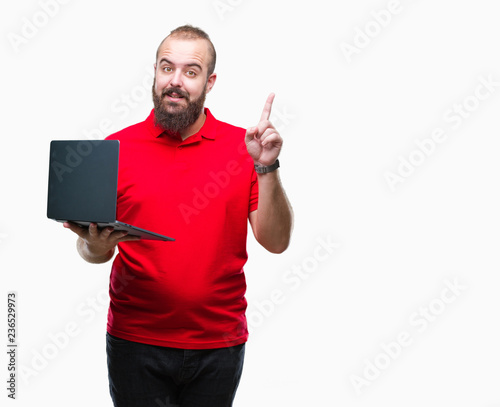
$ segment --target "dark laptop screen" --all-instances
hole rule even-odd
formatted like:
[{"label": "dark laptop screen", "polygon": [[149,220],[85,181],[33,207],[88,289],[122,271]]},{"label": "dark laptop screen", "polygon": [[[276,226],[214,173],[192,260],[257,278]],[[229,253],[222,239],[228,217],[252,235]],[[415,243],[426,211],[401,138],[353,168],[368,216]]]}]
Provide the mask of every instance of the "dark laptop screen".
[{"label": "dark laptop screen", "polygon": [[116,218],[116,211],[119,147],[119,141],[87,140],[70,141],[52,141],[50,148],[49,181],[47,215],[51,219],[60,220],[101,222],[114,222]]}]

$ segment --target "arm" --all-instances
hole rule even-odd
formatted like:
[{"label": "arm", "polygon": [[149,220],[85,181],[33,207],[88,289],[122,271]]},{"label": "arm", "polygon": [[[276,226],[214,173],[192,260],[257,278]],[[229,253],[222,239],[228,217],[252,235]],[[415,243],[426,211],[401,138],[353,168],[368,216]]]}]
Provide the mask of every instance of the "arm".
[{"label": "arm", "polygon": [[91,223],[88,229],[82,228],[75,224],[68,222],[64,222],[64,227],[69,229],[78,235],[77,248],[79,254],[86,262],[97,264],[104,263],[110,260],[114,254],[116,245],[120,242],[129,241],[140,240],[140,237],[131,236],[127,236],[127,232],[123,232],[115,231],[111,228],[106,228],[101,231],[100,232],[95,223]]},{"label": "arm", "polygon": [[[288,246],[290,241],[293,223],[293,212],[280,181],[278,170],[265,174],[258,174],[259,194],[258,209],[250,213],[249,220],[256,240],[269,251],[275,253],[282,253]],[[280,135],[269,120],[274,94],[270,94],[267,100],[259,124],[255,127],[248,129],[245,138],[247,149],[255,164],[266,166],[274,164],[280,152],[283,141]]]},{"label": "arm", "polygon": [[255,238],[264,247],[269,251],[273,253],[282,253],[288,246],[290,241],[293,223],[293,212],[280,181],[278,170],[271,173],[258,175],[259,189],[259,194],[258,209],[250,213],[249,218]]}]

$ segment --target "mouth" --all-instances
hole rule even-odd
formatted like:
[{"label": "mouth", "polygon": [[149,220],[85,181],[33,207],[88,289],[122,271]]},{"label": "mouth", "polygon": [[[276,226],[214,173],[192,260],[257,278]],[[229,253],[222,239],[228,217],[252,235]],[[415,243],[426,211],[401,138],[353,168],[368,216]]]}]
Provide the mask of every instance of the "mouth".
[{"label": "mouth", "polygon": [[167,99],[169,101],[176,103],[180,102],[183,99],[187,99],[187,97],[186,93],[180,90],[169,89],[166,91],[162,93],[164,93],[163,97]]},{"label": "mouth", "polygon": [[184,98],[182,97],[168,96],[168,95],[166,96],[167,100],[168,100],[172,102],[179,102]]}]

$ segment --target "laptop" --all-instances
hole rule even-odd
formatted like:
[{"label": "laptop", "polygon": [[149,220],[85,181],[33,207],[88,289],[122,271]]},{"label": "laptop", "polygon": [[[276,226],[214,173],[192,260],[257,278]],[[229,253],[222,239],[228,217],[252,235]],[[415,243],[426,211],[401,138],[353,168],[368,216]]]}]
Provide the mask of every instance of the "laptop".
[{"label": "laptop", "polygon": [[129,235],[142,237],[142,239],[167,241],[176,240],[161,234],[139,228],[116,220],[117,188],[118,182],[119,140],[59,140],[50,142],[50,154],[48,192],[47,217],[60,222],[72,222],[86,228],[92,223],[97,223],[99,228],[112,227],[118,231],[127,231]]}]

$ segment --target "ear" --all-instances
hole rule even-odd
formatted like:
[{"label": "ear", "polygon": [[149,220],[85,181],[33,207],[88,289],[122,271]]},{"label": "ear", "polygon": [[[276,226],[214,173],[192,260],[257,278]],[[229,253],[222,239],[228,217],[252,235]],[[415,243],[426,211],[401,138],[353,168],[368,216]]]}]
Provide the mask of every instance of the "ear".
[{"label": "ear", "polygon": [[212,73],[207,80],[206,89],[206,93],[209,93],[213,87],[215,83],[217,76],[217,74],[216,73]]},{"label": "ear", "polygon": [[153,71],[153,87],[156,88],[156,66],[157,68],[156,62],[153,66],[154,70]]}]

